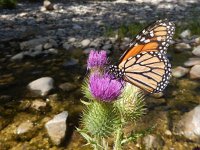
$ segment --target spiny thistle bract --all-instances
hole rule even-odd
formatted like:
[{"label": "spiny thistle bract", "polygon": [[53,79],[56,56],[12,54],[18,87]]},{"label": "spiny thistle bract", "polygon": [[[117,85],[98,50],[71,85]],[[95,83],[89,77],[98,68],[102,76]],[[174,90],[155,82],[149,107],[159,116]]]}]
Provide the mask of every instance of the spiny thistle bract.
[{"label": "spiny thistle bract", "polygon": [[127,83],[120,97],[116,102],[115,104],[118,108],[121,113],[123,117],[124,121],[135,121],[143,115],[144,115],[145,111],[146,110],[144,106],[145,106],[144,101],[144,96],[138,88],[128,83]]},{"label": "spiny thistle bract", "polygon": [[82,120],[83,130],[96,137],[107,137],[114,131],[119,127],[120,123],[119,112],[114,108],[112,104],[108,103],[105,103],[97,101],[93,101],[88,104],[83,112]]}]

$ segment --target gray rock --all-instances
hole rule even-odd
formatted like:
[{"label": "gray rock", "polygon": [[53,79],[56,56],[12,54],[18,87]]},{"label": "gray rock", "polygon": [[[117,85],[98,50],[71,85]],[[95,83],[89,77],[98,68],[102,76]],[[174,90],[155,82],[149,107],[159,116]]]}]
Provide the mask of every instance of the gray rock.
[{"label": "gray rock", "polygon": [[47,10],[51,11],[54,10],[54,6],[53,5],[50,1],[46,0],[44,0],[43,5],[46,9]]},{"label": "gray rock", "polygon": [[54,80],[50,77],[43,77],[41,78],[40,78],[36,80],[35,80],[28,84],[28,88],[37,95],[44,96],[46,96],[49,92],[49,91],[55,87],[53,86]]},{"label": "gray rock", "polygon": [[61,37],[65,37],[66,33],[66,30],[64,29],[58,29],[56,33],[57,36]]},{"label": "gray rock", "polygon": [[23,134],[29,132],[33,127],[33,123],[32,122],[28,120],[28,121],[22,123],[18,126],[16,130],[16,134]]},{"label": "gray rock", "polygon": [[81,41],[81,44],[83,48],[88,47],[91,41],[89,39],[85,39]]},{"label": "gray rock", "polygon": [[187,30],[184,30],[180,35],[181,38],[189,38],[191,36],[191,32],[188,28]]},{"label": "gray rock", "polygon": [[43,48],[42,44],[37,45],[34,49],[36,51],[42,51],[43,49]]},{"label": "gray rock", "polygon": [[64,139],[66,134],[67,127],[66,122],[68,116],[68,112],[67,111],[63,111],[63,112],[55,116],[54,117],[53,119],[49,121],[45,124],[45,128],[47,129],[48,134],[52,141],[55,145],[60,145]]},{"label": "gray rock", "polygon": [[50,43],[45,43],[44,45],[44,49],[49,49],[53,47],[54,46]]},{"label": "gray rock", "polygon": [[80,25],[76,24],[74,24],[72,28],[75,30],[79,30],[78,31],[82,29],[82,27]]},{"label": "gray rock", "polygon": [[72,58],[64,62],[63,66],[66,67],[71,67],[77,65],[79,61],[80,60]]},{"label": "gray rock", "polygon": [[67,42],[65,42],[62,47],[66,50],[68,50],[72,48],[72,45]]},{"label": "gray rock", "polygon": [[183,136],[188,139],[193,141],[196,142],[200,143],[200,114],[199,116],[200,112],[200,105],[199,105],[194,108],[194,109],[189,112],[184,114],[178,122],[174,124],[173,131],[175,135]]},{"label": "gray rock", "polygon": [[189,44],[185,43],[179,43],[175,45],[176,51],[182,52],[182,51],[186,50],[190,50],[191,48],[191,46]]},{"label": "gray rock", "polygon": [[34,39],[20,43],[20,49],[23,50],[31,50],[35,48],[37,46],[41,44],[43,45],[44,44],[48,41],[48,38],[44,37],[40,38]]},{"label": "gray rock", "polygon": [[101,48],[104,50],[108,50],[112,48],[112,44],[106,44]]},{"label": "gray rock", "polygon": [[102,44],[102,39],[101,38],[97,38],[90,43],[90,47],[92,47],[99,48]]},{"label": "gray rock", "polygon": [[77,86],[71,83],[67,82],[60,84],[59,87],[61,89],[64,91],[68,92],[73,90],[77,88]]},{"label": "gray rock", "polygon": [[162,149],[164,145],[164,140],[162,138],[155,135],[148,135],[144,137],[143,140],[143,145],[144,145],[146,150],[153,149]]},{"label": "gray rock", "polygon": [[22,60],[24,57],[24,52],[21,52],[11,57],[10,60],[13,61]]},{"label": "gray rock", "polygon": [[200,45],[196,47],[195,47],[192,52],[193,54],[200,57]]},{"label": "gray rock", "polygon": [[89,54],[92,49],[93,51],[93,48],[88,48],[84,50],[83,53],[85,54]]},{"label": "gray rock", "polygon": [[58,46],[57,42],[55,42],[57,41],[53,39],[49,39],[49,42],[52,46],[53,47],[57,48]]},{"label": "gray rock", "polygon": [[172,75],[177,78],[180,78],[186,75],[189,71],[189,69],[188,68],[184,68],[184,67],[179,66],[173,69],[172,70]]},{"label": "gray rock", "polygon": [[200,65],[200,58],[194,58],[196,57],[192,58],[188,58],[190,59],[188,60],[184,63],[184,66],[189,67],[196,65]]},{"label": "gray rock", "polygon": [[38,111],[43,110],[44,110],[47,105],[47,103],[41,100],[34,100],[31,105],[31,109],[32,108]]},{"label": "gray rock", "polygon": [[50,48],[48,51],[48,53],[53,54],[58,54],[58,50],[53,48]]},{"label": "gray rock", "polygon": [[193,79],[200,79],[200,65],[196,65],[192,67],[190,71],[190,78]]}]

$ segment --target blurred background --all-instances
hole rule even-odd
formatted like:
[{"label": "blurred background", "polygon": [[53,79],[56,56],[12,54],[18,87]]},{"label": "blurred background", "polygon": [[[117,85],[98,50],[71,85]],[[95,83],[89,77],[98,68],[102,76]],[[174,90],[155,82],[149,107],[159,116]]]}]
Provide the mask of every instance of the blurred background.
[{"label": "blurred background", "polygon": [[[115,63],[133,38],[145,27],[149,24],[159,19],[168,19],[176,24],[176,32],[167,55],[172,64],[172,78],[167,88],[163,93],[147,96],[145,101],[147,109],[147,114],[143,117],[139,123],[138,128],[145,128],[156,125],[152,133],[140,139],[136,143],[132,143],[124,149],[162,149],[181,150],[198,149],[200,145],[200,43],[200,0],[132,0],[134,1],[120,0],[105,1],[97,0],[53,0],[49,1],[35,0],[0,0],[0,117],[0,149],[5,150],[9,149],[14,150],[35,150],[44,149],[58,150],[69,149],[69,150],[92,149],[88,146],[82,146],[86,143],[76,130],[79,125],[80,117],[83,107],[79,99],[84,99],[80,87],[82,82],[87,75],[86,60],[91,49],[102,50],[106,50],[111,61]],[[61,125],[59,130],[64,132],[54,132],[58,130],[58,124]],[[58,114],[61,120],[55,119]]]}]

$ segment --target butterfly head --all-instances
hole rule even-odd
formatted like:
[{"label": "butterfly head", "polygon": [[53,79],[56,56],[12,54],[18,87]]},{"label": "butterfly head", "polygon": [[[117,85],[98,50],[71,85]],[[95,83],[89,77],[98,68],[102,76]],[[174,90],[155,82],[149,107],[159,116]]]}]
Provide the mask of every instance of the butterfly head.
[{"label": "butterfly head", "polygon": [[124,71],[117,66],[115,65],[110,65],[109,67],[109,71],[114,77],[114,78],[118,79],[121,78],[119,79],[123,78],[124,74]]}]

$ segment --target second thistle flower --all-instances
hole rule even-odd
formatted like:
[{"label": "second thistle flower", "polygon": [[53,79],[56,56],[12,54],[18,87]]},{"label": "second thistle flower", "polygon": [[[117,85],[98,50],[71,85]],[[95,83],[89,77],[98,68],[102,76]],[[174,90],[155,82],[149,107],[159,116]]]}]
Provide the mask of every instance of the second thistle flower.
[{"label": "second thistle flower", "polygon": [[89,88],[91,92],[91,93],[95,99],[102,101],[109,102],[116,100],[121,93],[122,85],[122,83],[121,82],[117,80],[113,80],[109,74],[105,74],[101,75],[99,73],[95,73],[91,75],[89,79]]}]

